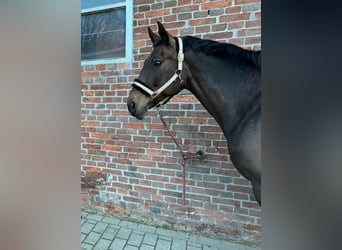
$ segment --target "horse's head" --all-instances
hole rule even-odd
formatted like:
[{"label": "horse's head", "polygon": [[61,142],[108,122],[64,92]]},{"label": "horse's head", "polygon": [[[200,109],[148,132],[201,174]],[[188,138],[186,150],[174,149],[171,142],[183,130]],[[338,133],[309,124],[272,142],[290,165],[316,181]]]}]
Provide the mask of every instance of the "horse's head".
[{"label": "horse's head", "polygon": [[182,70],[183,55],[182,48],[182,41],[177,40],[166,31],[162,24],[158,22],[158,30],[159,36],[153,32],[149,27],[148,29],[148,33],[153,45],[153,49],[151,53],[145,61],[139,76],[132,85],[132,89],[127,100],[127,104],[129,112],[138,119],[143,119],[147,110],[159,104],[165,100],[175,95],[183,89],[180,75]]}]

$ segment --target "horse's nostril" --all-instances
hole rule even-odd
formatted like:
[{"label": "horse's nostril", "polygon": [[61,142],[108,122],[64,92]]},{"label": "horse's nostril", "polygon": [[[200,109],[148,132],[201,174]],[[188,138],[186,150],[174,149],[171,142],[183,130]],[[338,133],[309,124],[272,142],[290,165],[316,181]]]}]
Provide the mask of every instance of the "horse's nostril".
[{"label": "horse's nostril", "polygon": [[136,105],[134,101],[130,101],[132,102],[129,102],[128,107],[129,105],[129,110],[132,112],[134,112],[136,107]]}]

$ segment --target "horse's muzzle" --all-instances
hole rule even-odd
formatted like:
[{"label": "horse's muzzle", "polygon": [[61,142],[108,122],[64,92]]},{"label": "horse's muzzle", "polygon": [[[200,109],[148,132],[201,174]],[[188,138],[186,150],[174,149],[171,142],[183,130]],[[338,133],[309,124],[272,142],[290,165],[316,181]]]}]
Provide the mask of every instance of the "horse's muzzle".
[{"label": "horse's muzzle", "polygon": [[135,117],[140,120],[142,120],[143,119],[145,114],[147,110],[143,108],[139,110],[138,110],[137,106],[138,106],[135,102],[131,100],[132,101],[128,101],[127,104],[128,109],[131,115]]}]

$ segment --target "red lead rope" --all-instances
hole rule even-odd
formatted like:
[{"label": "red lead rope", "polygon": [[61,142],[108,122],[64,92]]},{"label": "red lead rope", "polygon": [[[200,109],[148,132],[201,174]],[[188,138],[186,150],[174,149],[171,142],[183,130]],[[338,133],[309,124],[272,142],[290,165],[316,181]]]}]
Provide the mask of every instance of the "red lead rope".
[{"label": "red lead rope", "polygon": [[183,204],[185,207],[186,193],[186,163],[188,159],[200,159],[202,155],[198,154],[194,155],[183,152],[183,151],[180,145],[176,140],[170,131],[162,115],[161,110],[158,111],[160,119],[165,127],[168,133],[169,134],[176,145],[181,154],[182,158],[183,177]]}]

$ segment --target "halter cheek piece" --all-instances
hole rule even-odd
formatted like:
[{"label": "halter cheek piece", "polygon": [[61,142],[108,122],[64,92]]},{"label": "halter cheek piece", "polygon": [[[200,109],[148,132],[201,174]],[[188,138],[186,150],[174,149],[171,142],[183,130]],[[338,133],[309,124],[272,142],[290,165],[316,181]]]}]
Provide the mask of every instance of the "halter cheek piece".
[{"label": "halter cheek piece", "polygon": [[139,89],[154,100],[156,105],[162,105],[159,103],[166,104],[172,97],[173,96],[167,97],[163,100],[159,101],[157,101],[157,97],[167,88],[178,78],[178,80],[179,78],[181,85],[183,81],[181,78],[182,69],[182,65],[184,60],[183,46],[182,39],[178,37],[177,36],[179,48],[178,57],[178,67],[173,76],[157,90],[152,90],[147,84],[142,81],[136,78],[132,84],[133,87],[137,87]]}]

